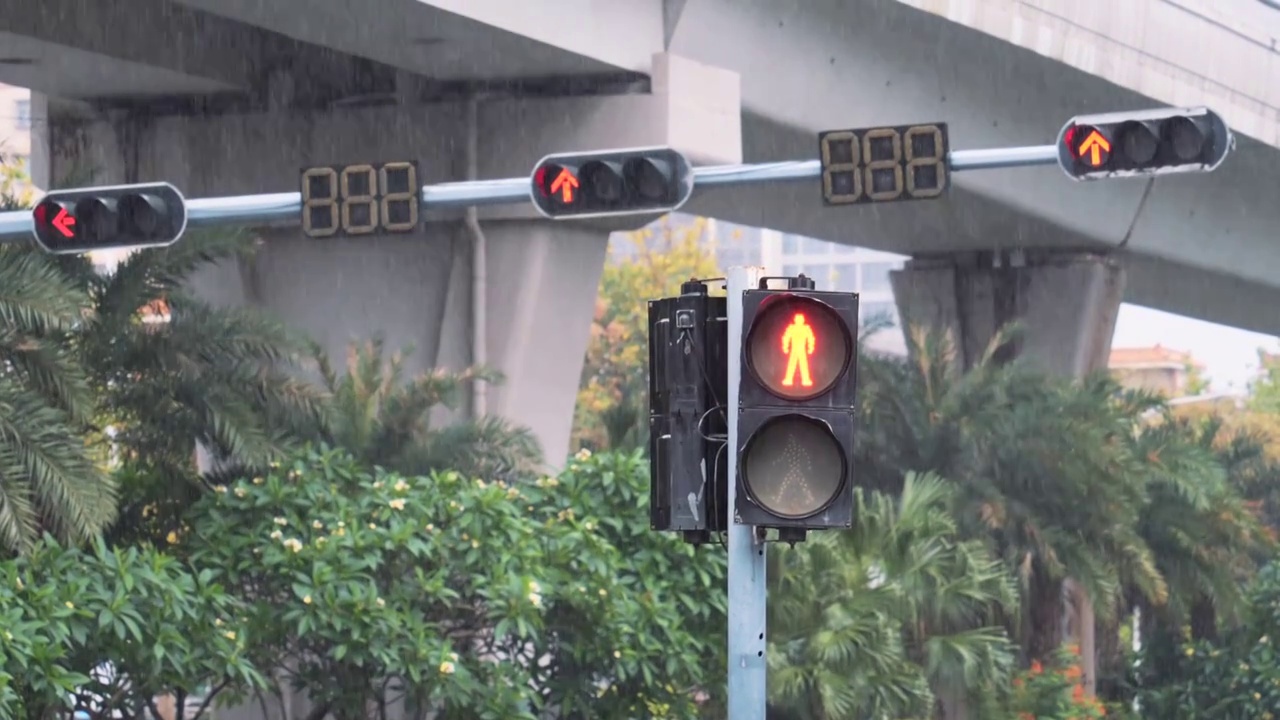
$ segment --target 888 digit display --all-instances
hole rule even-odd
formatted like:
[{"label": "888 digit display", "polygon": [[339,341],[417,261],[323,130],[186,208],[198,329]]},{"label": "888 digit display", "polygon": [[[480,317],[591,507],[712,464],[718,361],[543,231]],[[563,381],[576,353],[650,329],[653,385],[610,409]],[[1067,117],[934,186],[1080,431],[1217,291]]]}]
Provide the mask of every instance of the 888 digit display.
[{"label": "888 digit display", "polygon": [[380,163],[314,167],[303,170],[301,176],[302,222],[304,234],[313,238],[347,235],[367,235],[377,233],[411,233],[419,223],[420,189],[417,162]]},{"label": "888 digit display", "polygon": [[837,205],[937,198],[943,195],[949,184],[947,161],[949,142],[946,123],[827,131],[819,134],[823,199],[825,205]]}]

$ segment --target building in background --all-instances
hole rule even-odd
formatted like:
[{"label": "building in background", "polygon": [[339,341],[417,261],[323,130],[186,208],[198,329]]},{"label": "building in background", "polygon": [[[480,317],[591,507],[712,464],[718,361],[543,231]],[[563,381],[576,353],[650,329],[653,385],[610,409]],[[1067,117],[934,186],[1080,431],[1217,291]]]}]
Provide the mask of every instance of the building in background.
[{"label": "building in background", "polygon": [[11,161],[19,161],[25,166],[31,154],[31,99],[29,90],[0,84],[0,155]]},{"label": "building in background", "polygon": [[1128,348],[1115,348],[1111,351],[1108,367],[1113,377],[1125,387],[1146,390],[1159,393],[1169,398],[1175,398],[1198,395],[1204,392],[1203,381],[1199,378],[1204,367],[1188,353],[1156,345],[1152,347]]}]

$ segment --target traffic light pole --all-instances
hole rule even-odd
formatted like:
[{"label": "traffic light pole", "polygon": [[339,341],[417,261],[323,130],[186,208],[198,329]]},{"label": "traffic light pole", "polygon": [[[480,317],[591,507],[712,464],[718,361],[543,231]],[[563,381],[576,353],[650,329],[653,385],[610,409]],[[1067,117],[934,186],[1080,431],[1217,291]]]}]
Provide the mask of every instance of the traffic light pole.
[{"label": "traffic light pole", "polygon": [[[301,192],[186,199],[187,228],[253,223],[257,224],[276,223],[292,224],[300,222],[302,207]],[[423,186],[421,200],[425,210],[525,203],[531,202],[531,179],[526,177],[481,181],[452,182]],[[820,179],[822,170],[819,159],[755,164],[697,167],[693,169],[694,188]],[[1058,145],[1045,145],[950,151],[947,164],[952,172],[1058,164]],[[32,237],[32,218],[29,210],[0,213],[0,243],[18,242]]]},{"label": "traffic light pole", "polygon": [[728,638],[728,720],[765,720],[767,691],[766,608],[766,559],[764,542],[757,539],[754,527],[733,522],[738,468],[740,386],[742,377],[743,295],[745,291],[756,287],[764,269],[757,267],[730,267],[727,274],[727,383],[728,387],[726,412],[728,429],[727,452],[727,510],[729,517],[727,536],[728,573]]}]

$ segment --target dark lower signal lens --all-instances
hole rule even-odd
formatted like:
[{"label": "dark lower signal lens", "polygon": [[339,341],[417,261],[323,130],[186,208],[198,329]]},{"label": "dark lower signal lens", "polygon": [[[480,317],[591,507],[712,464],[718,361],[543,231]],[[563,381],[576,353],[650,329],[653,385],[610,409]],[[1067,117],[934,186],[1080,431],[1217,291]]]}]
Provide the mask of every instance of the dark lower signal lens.
[{"label": "dark lower signal lens", "polygon": [[668,198],[672,193],[671,183],[673,175],[671,167],[665,161],[654,158],[634,158],[625,165],[623,172],[627,182],[635,191],[639,195],[650,202],[660,202]]},{"label": "dark lower signal lens", "polygon": [[780,517],[791,519],[805,518],[818,514],[834,501],[843,487],[847,468],[842,447],[826,424],[800,415],[783,415],[769,421],[754,434],[747,445],[742,469],[744,484],[752,499],[764,509]]},{"label": "dark lower signal lens", "polygon": [[155,196],[144,194],[125,195],[121,200],[119,208],[122,227],[131,233],[136,235],[143,239],[153,239],[161,235],[161,227],[163,218],[166,212],[166,204],[162,199]]},{"label": "dark lower signal lens", "polygon": [[113,241],[120,233],[119,219],[116,200],[112,198],[89,197],[81,200],[74,206],[78,237],[88,242],[97,243]]},{"label": "dark lower signal lens", "polygon": [[1145,165],[1154,159],[1158,151],[1159,139],[1147,126],[1139,122],[1125,122],[1119,130],[1121,149],[1126,159],[1134,165]]},{"label": "dark lower signal lens", "polygon": [[590,192],[593,198],[599,201],[607,203],[615,203],[621,200],[623,196],[623,179],[618,164],[599,161],[584,163],[580,172],[581,179],[584,185],[584,191]]},{"label": "dark lower signal lens", "polygon": [[1166,122],[1164,128],[1164,134],[1176,158],[1182,162],[1192,162],[1202,157],[1207,138],[1205,134],[1195,121],[1185,117],[1175,117]]}]

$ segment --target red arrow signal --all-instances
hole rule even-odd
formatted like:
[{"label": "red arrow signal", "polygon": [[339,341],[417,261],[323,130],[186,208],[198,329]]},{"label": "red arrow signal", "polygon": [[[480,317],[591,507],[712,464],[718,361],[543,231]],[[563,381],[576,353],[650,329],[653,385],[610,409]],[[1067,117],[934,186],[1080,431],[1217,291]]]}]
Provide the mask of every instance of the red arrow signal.
[{"label": "red arrow signal", "polygon": [[69,239],[75,237],[75,227],[76,221],[74,217],[69,214],[65,208],[59,208],[58,214],[54,218],[51,224],[60,234]]},{"label": "red arrow signal", "polygon": [[561,193],[562,202],[566,204],[573,202],[574,190],[579,187],[579,180],[566,168],[562,168],[560,172],[551,184],[550,189],[551,194]]}]

